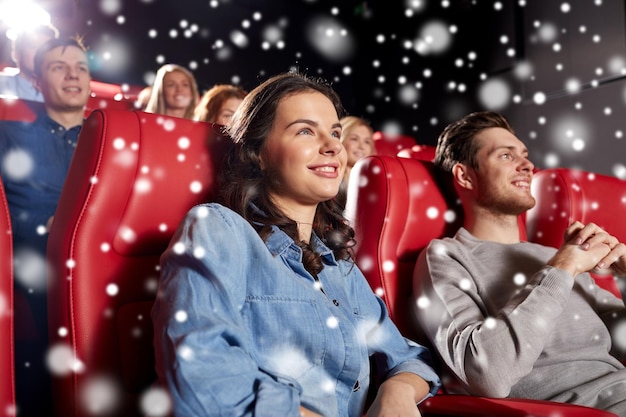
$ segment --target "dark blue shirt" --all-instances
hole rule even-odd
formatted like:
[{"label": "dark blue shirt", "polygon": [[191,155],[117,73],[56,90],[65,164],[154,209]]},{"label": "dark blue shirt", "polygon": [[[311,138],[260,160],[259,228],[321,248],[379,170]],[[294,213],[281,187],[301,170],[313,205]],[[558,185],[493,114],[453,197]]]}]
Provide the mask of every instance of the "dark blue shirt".
[{"label": "dark blue shirt", "polygon": [[44,254],[47,238],[45,227],[49,218],[54,215],[61,191],[77,141],[81,125],[75,126],[68,130],[50,118],[45,112],[41,112],[34,122],[0,121],[0,171],[8,202],[12,222],[14,246],[18,248],[24,245]]}]

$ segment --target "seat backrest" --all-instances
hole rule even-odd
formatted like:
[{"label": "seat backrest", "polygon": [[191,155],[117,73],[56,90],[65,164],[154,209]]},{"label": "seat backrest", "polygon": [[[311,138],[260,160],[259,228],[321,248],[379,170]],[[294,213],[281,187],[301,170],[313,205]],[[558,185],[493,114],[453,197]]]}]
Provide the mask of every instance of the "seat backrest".
[{"label": "seat backrest", "polygon": [[[345,215],[352,221],[356,233],[355,260],[375,292],[385,301],[392,319],[404,335],[424,342],[423,335],[416,333],[419,326],[414,322],[411,312],[413,271],[420,252],[434,239],[453,235],[463,223],[463,211],[456,193],[443,186],[437,176],[433,163],[429,160],[395,156],[373,155],[358,161],[351,172]],[[525,215],[520,215],[520,239],[526,240]]]},{"label": "seat backrest", "polygon": [[5,120],[31,122],[34,121],[39,110],[43,110],[43,103],[15,98],[14,97],[0,96],[0,120]]},{"label": "seat backrest", "polygon": [[416,143],[415,138],[405,135],[392,135],[384,133],[381,131],[377,131],[373,133],[373,139],[377,154],[395,156],[400,150],[413,147]]},{"label": "seat backrest", "polygon": [[[53,350],[72,352],[72,372],[62,367],[54,378],[53,390],[57,415],[70,417],[94,415],[94,410],[99,408],[98,415],[141,415],[139,401],[155,379],[150,311],[156,294],[160,257],[180,221],[193,205],[212,199],[216,188],[215,176],[230,140],[220,135],[215,125],[135,111],[95,110],[84,123],[60,199],[48,240],[48,305],[51,345]],[[105,395],[93,396],[99,386]]]},{"label": "seat backrest", "polygon": [[450,198],[442,193],[435,177],[433,164],[429,161],[381,155],[374,155],[359,160],[351,172],[346,209],[346,215],[353,223],[356,235],[355,260],[375,292],[385,301],[392,319],[404,335],[414,337],[416,328],[410,315],[413,270],[419,253],[432,239],[454,234],[462,223],[463,217],[462,211],[455,198]]},{"label": "seat backrest", "polygon": [[0,182],[0,259],[0,313],[0,410],[9,415],[8,410],[15,410],[15,385],[14,364],[13,299],[13,266],[12,231],[9,210],[1,180]]},{"label": "seat backrest", "polygon": [[[532,192],[537,201],[535,207],[527,212],[527,231],[529,240],[549,246],[558,247],[562,244],[565,229],[576,220],[585,223],[594,222],[622,241],[626,243],[626,222],[624,218],[626,211],[626,182],[616,177],[592,173],[574,169],[562,168],[541,170],[535,173],[532,185]],[[621,297],[616,281],[612,277],[594,275],[596,282],[616,295]]]},{"label": "seat backrest", "polygon": [[397,154],[397,156],[402,157],[416,159],[431,161],[435,160],[436,147],[431,145],[414,145],[409,148],[401,149]]}]

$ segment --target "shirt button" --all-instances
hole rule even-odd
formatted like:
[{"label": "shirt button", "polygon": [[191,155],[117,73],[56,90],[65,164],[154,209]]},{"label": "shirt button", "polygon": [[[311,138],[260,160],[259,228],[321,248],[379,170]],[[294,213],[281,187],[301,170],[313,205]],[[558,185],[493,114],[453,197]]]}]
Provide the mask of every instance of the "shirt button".
[{"label": "shirt button", "polygon": [[338,300],[334,299],[333,298],[333,303],[335,306],[339,306],[339,304]]}]

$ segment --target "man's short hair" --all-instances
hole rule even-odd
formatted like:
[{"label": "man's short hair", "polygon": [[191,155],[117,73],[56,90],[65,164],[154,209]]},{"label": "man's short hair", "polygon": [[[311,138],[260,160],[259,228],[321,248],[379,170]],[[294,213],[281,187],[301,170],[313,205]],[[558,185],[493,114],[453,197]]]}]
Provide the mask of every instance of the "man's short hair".
[{"label": "man's short hair", "polygon": [[439,136],[436,149],[436,153],[434,161],[435,166],[445,172],[451,173],[455,164],[459,163],[466,164],[474,169],[478,169],[478,165],[476,157],[479,147],[475,138],[478,133],[487,128],[502,128],[514,134],[514,132],[506,118],[502,115],[498,113],[489,111],[471,113],[460,119],[448,125]]},{"label": "man's short hair", "polygon": [[55,38],[49,40],[38,48],[34,58],[34,73],[37,77],[41,77],[43,72],[43,58],[45,54],[58,47],[66,48],[72,46],[80,49],[86,53],[87,49],[84,44],[82,38],[78,36],[71,37]]}]

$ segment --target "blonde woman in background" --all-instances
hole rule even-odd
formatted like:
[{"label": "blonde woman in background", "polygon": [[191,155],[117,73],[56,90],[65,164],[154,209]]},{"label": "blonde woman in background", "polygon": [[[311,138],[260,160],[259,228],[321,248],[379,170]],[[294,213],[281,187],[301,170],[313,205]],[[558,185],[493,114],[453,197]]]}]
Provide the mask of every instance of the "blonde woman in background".
[{"label": "blonde woman in background", "polygon": [[145,111],[149,113],[154,113],[183,118],[192,119],[194,111],[199,99],[199,94],[196,80],[192,73],[187,69],[179,65],[173,64],[164,64],[157,72],[150,97],[146,106]]},{"label": "blonde woman in background", "polygon": [[354,116],[346,116],[340,120],[342,128],[341,141],[347,152],[348,160],[346,170],[344,177],[344,181],[347,186],[351,170],[358,160],[370,155],[376,154],[373,137],[373,130],[368,121],[362,118]]},{"label": "blonde woman in background", "polygon": [[336,200],[340,206],[345,207],[347,199],[348,185],[351,170],[358,160],[370,155],[376,154],[373,137],[373,130],[368,121],[362,118],[354,116],[345,116],[340,121],[342,128],[341,141],[347,153],[347,164],[343,179]]},{"label": "blonde woman in background", "polygon": [[218,124],[226,126],[230,124],[231,118],[247,94],[247,91],[237,86],[228,84],[217,84],[205,92],[195,110],[194,115],[194,120]]}]

